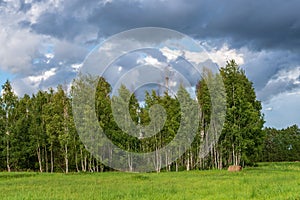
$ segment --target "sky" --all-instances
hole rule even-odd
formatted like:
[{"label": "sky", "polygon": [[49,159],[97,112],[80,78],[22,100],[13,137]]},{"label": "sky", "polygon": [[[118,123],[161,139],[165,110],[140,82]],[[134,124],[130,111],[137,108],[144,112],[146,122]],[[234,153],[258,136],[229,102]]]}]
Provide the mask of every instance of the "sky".
[{"label": "sky", "polygon": [[[265,126],[283,128],[295,124],[300,125],[300,105],[300,19],[299,15],[300,1],[296,0],[259,0],[248,1],[230,0],[218,1],[188,0],[84,0],[0,0],[0,85],[4,83],[6,79],[10,80],[16,93],[20,96],[34,93],[39,90],[45,90],[50,87],[55,87],[59,84],[69,84],[76,75],[88,53],[99,44],[115,34],[134,28],[149,27],[161,27],[178,31],[192,38],[197,42],[208,47],[208,52],[215,57],[211,61],[221,67],[225,65],[227,59],[235,59],[252,82],[258,98],[262,103],[266,122]],[[134,62],[147,63],[158,65],[174,60],[172,49],[162,47],[159,52],[134,53],[124,56],[123,61],[115,61],[116,70],[121,71]],[[115,73],[107,72],[113,80]],[[195,58],[192,51],[188,56]]]}]

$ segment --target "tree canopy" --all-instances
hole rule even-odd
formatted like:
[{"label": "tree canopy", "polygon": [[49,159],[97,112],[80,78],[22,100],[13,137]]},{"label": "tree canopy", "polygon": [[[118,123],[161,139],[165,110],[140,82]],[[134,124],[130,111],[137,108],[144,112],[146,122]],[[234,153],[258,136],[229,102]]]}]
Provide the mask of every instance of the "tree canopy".
[{"label": "tree canopy", "polygon": [[[72,101],[76,90],[81,90],[85,95],[89,95],[90,91],[84,83],[97,81],[95,93],[95,111],[99,125],[104,131],[107,137],[117,146],[127,151],[134,152],[149,152],[158,150],[169,144],[176,136],[183,122],[186,128],[191,123],[183,110],[193,113],[195,110],[193,104],[199,104],[199,126],[196,126],[196,134],[191,143],[183,148],[157,156],[153,162],[157,171],[172,171],[198,169],[217,168],[221,169],[230,165],[251,165],[258,161],[278,161],[299,159],[296,155],[299,150],[299,128],[295,126],[290,127],[285,130],[263,129],[264,122],[261,103],[257,99],[252,83],[246,76],[244,71],[232,59],[216,75],[204,68],[204,77],[200,77],[196,89],[197,99],[193,99],[187,89],[181,85],[175,95],[170,95],[167,90],[161,95],[154,90],[145,92],[144,103],[140,104],[134,92],[122,85],[118,91],[118,95],[112,97],[110,84],[102,77],[82,77],[74,82],[71,91],[67,92],[64,86],[59,85],[57,88],[46,91],[39,91],[31,96],[16,97],[8,80],[2,87],[3,91],[0,98],[0,162],[0,168],[7,171],[30,170],[43,172],[96,171],[113,170],[103,164],[101,158],[96,158],[82,142],[76,131],[72,109]],[[128,157],[121,161],[128,163],[128,172],[135,168],[132,158]],[[217,87],[221,80],[224,85],[224,90],[214,94],[210,88]],[[84,105],[80,112],[86,112],[92,105]],[[220,135],[217,134],[218,124],[224,125]],[[221,107],[226,106],[226,116],[222,116]],[[174,153],[178,158],[173,162]],[[177,144],[173,142],[174,150]],[[216,80],[211,83],[207,80]],[[161,168],[163,163],[166,168]],[[224,122],[220,121],[224,117]],[[103,159],[112,159],[108,157]]]}]

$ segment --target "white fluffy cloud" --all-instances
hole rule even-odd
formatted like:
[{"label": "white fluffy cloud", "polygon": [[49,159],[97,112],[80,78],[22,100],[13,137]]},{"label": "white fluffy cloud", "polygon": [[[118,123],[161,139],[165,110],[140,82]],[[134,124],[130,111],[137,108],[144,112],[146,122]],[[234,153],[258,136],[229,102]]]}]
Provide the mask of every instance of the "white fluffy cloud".
[{"label": "white fluffy cloud", "polygon": [[137,62],[137,64],[144,65],[151,65],[151,66],[159,68],[167,66],[166,65],[166,64],[162,62],[158,61],[158,59],[157,58],[153,58],[152,56],[147,55],[146,57],[138,59]]},{"label": "white fluffy cloud", "polygon": [[240,65],[244,65],[244,55],[236,50],[237,49],[229,49],[228,45],[224,44],[221,48],[217,49],[210,49],[206,51],[201,52],[183,51],[176,50],[172,50],[166,47],[161,48],[160,50],[165,57],[166,57],[168,61],[173,61],[177,59],[177,58],[181,56],[188,60],[190,62],[194,62],[192,63],[198,64],[202,63],[209,59],[210,59],[219,66],[222,67],[226,65],[226,61],[233,59]]},{"label": "white fluffy cloud", "polygon": [[160,50],[165,57],[166,57],[168,62],[173,61],[175,61],[178,57],[183,55],[183,52],[179,50],[172,50],[167,47],[164,47],[160,49]]},{"label": "white fluffy cloud", "polygon": [[57,73],[55,73],[57,69],[55,68],[53,68],[49,70],[44,72],[40,75],[32,76],[28,76],[26,79],[32,84],[36,86],[38,86],[41,82],[42,81],[46,80],[52,76],[53,76]]},{"label": "white fluffy cloud", "polygon": [[[81,41],[78,43],[72,41],[62,40],[54,37],[50,35],[42,34],[32,30],[31,25],[38,22],[40,16],[47,12],[59,12],[63,8],[62,3],[65,1],[57,0],[40,1],[30,0],[21,1],[15,0],[5,0],[0,3],[0,42],[1,46],[0,51],[0,69],[12,75],[12,84],[19,95],[26,93],[31,94],[40,89],[45,89],[54,86],[53,83],[58,84],[63,84],[65,80],[69,80],[72,72],[77,70],[87,53],[87,49],[82,45],[82,38],[77,38]],[[89,39],[96,36],[91,33],[86,35],[84,39]],[[52,24],[46,24],[51,28]],[[6,78],[1,77],[2,81]]]},{"label": "white fluffy cloud", "polygon": [[290,82],[294,84],[300,84],[300,66],[298,66],[298,67],[290,69],[291,70],[285,69],[284,69],[278,72],[276,76],[267,83],[267,86],[272,84],[280,82],[284,82],[288,83]]},{"label": "white fluffy cloud", "polygon": [[39,89],[45,90],[48,89],[48,86],[44,85],[44,81],[46,81],[50,78],[56,75],[56,72],[57,68],[52,68],[52,69],[45,71],[40,74],[27,76],[28,77],[19,77],[15,79],[13,79],[12,84],[16,94],[20,96],[22,96],[26,93],[28,94],[32,94],[36,92]]},{"label": "white fluffy cloud", "polygon": [[300,66],[288,69],[282,69],[277,72],[266,84],[262,89],[258,91],[258,96],[268,101],[272,101],[272,97],[284,94],[288,94],[295,91],[295,89],[300,89]]},{"label": "white fluffy cloud", "polygon": [[0,26],[0,44],[2,45],[0,49],[0,68],[13,73],[19,73],[19,72],[23,73],[32,71],[32,60],[37,52],[43,37],[32,33],[28,30],[24,29],[20,29],[16,30],[8,28],[2,28],[2,30]]}]

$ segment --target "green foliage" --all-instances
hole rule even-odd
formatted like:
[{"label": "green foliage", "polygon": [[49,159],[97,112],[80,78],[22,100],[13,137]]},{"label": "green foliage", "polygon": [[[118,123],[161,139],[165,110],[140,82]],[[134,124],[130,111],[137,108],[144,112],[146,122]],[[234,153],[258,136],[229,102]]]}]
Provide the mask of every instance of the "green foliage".
[{"label": "green foliage", "polygon": [[17,155],[13,153],[11,153],[11,148],[12,144],[16,143],[15,136],[14,125],[16,121],[16,114],[15,109],[17,102],[17,97],[14,93],[11,85],[8,79],[2,87],[2,96],[1,105],[3,112],[1,117],[4,123],[3,126],[4,128],[2,134],[2,149],[3,149],[2,153],[4,153],[6,158],[6,167],[9,172],[11,169],[11,165],[14,165],[16,161]]},{"label": "green foliage", "polygon": [[261,160],[264,161],[268,162],[289,161],[299,161],[300,159],[300,130],[298,126],[295,125],[288,127],[285,129],[277,130],[273,128],[267,128],[264,130],[266,134],[266,138],[264,141],[264,146]]},{"label": "green foliage", "polygon": [[[221,168],[232,164],[237,165],[243,165],[252,164],[259,159],[264,138],[264,133],[262,130],[264,122],[261,112],[261,104],[256,98],[255,92],[251,82],[247,78],[243,70],[232,60],[223,68],[220,69],[220,74],[213,75],[209,70],[205,69],[203,74],[205,75],[199,82],[197,86],[197,95],[201,110],[200,137],[203,144],[204,150],[208,149],[210,150],[209,154],[200,167],[205,168],[205,166],[216,168]],[[221,124],[222,114],[221,109],[223,103],[226,103],[226,116],[222,132],[218,141],[217,144],[211,145],[211,140],[215,140],[216,136],[215,124]],[[221,79],[224,82],[225,91],[220,91],[219,93],[213,92],[217,85],[216,83],[221,83]],[[212,104],[214,104],[214,110],[212,110]],[[222,101],[226,98],[226,102]],[[211,116],[216,116],[212,118]]]},{"label": "green foliage", "polygon": [[[0,99],[0,169],[5,170],[31,170],[43,172],[94,171],[112,170],[104,166],[101,162],[112,160],[111,156],[96,159],[92,153],[99,151],[104,152],[111,150],[109,146],[102,148],[101,138],[90,137],[97,131],[100,126],[107,138],[120,148],[132,152],[151,152],[163,148],[176,138],[178,131],[183,131],[183,137],[172,144],[172,152],[167,152],[163,155],[157,155],[154,163],[157,171],[164,170],[169,171],[174,170],[189,169],[223,168],[232,164],[250,165],[260,159],[263,143],[265,143],[265,151],[268,147],[271,152],[279,152],[276,148],[282,149],[286,145],[292,144],[292,149],[285,153],[290,161],[294,158],[298,146],[291,141],[298,141],[297,135],[292,129],[286,134],[271,133],[262,130],[264,121],[261,112],[261,103],[257,100],[253,86],[244,73],[233,60],[218,72],[214,74],[209,69],[204,69],[203,75],[196,87],[197,99],[192,99],[187,89],[181,85],[176,94],[171,95],[167,91],[160,96],[156,91],[146,92],[144,105],[140,105],[138,99],[135,94],[123,85],[118,89],[118,95],[112,96],[112,89],[109,83],[102,77],[87,76],[79,75],[78,79],[74,80],[70,93],[62,86],[46,91],[40,91],[35,94],[18,98],[13,92],[11,85],[8,80],[3,86],[3,93]],[[197,132],[195,138],[189,138],[192,145],[181,144],[192,132]],[[83,123],[86,127],[75,127],[74,118]],[[130,158],[122,158],[122,162],[128,162],[129,169],[133,167]],[[178,155],[178,160],[171,162],[172,153]],[[93,121],[82,116],[95,116],[97,120]],[[224,130],[220,131],[223,120],[225,117]],[[92,100],[83,98],[92,95]],[[166,168],[160,169],[163,161]],[[73,115],[72,108],[76,110],[77,114]],[[221,110],[227,106],[226,113]],[[195,116],[192,121],[188,115]],[[266,132],[267,140],[263,140]],[[224,88],[218,86],[224,83]],[[78,103],[72,104],[75,99]],[[81,133],[80,138],[76,131]],[[84,145],[81,141],[85,141]]]},{"label": "green foliage", "polygon": [[264,137],[262,129],[264,123],[262,114],[261,113],[261,103],[257,100],[252,83],[247,78],[243,70],[242,71],[234,61],[231,61],[227,63],[226,67],[220,70],[225,86],[227,98],[227,107],[226,120],[224,125],[223,134],[225,149],[228,158],[229,164],[250,164],[256,161],[260,152]]}]

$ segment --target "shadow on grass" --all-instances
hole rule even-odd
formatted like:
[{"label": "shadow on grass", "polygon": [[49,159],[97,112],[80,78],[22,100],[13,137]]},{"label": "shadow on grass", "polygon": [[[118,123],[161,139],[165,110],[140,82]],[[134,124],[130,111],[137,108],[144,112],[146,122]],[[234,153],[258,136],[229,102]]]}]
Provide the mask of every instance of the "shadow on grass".
[{"label": "shadow on grass", "polygon": [[6,172],[2,172],[4,173],[0,173],[0,180],[3,179],[7,179],[5,180],[10,179],[22,178],[27,177],[33,177],[37,175],[38,175],[38,173],[22,172],[12,172],[10,173]]},{"label": "shadow on grass", "polygon": [[132,177],[133,179],[138,180],[150,180],[150,177],[149,176],[141,175],[136,175]]}]

